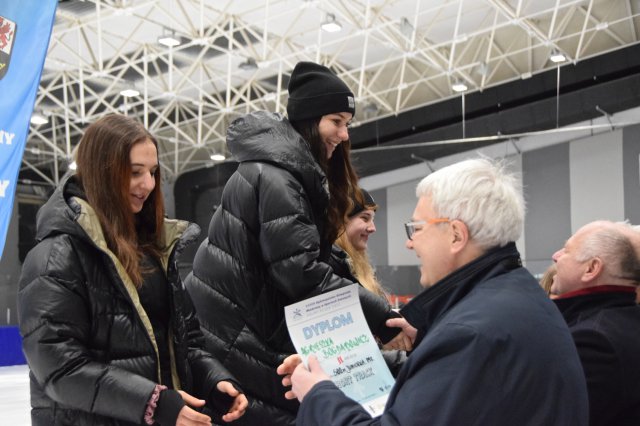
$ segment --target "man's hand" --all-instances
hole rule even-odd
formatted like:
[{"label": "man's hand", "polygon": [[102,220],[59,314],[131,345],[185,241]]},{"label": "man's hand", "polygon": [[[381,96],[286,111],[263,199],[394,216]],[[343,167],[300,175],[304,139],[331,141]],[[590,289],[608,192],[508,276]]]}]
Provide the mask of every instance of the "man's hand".
[{"label": "man's hand", "polygon": [[204,406],[205,402],[183,391],[178,391],[186,404],[180,411],[176,420],[176,426],[209,426],[212,424],[209,416],[198,412],[189,407],[200,407]]},{"label": "man's hand", "polygon": [[402,330],[397,336],[385,345],[384,344],[383,349],[393,349],[409,351],[413,349],[413,344],[415,341],[417,334],[417,329],[410,325],[405,318],[393,318],[386,321],[386,327],[392,327],[401,328]]},{"label": "man's hand", "polygon": [[217,385],[217,390],[234,398],[234,401],[226,414],[222,415],[222,420],[226,422],[231,422],[236,420],[244,414],[248,406],[248,401],[245,395],[241,393],[235,388],[231,382],[225,381],[220,381]]},{"label": "man's hand", "polygon": [[[277,368],[277,374],[284,376],[282,380],[282,385],[286,387],[290,387],[292,385],[291,380],[291,376],[298,365],[302,364],[302,358],[297,354],[293,354],[286,358]],[[284,397],[290,400],[296,398],[296,395],[290,390],[284,393]]]},{"label": "man's hand", "polygon": [[314,355],[310,355],[308,361],[309,369],[305,368],[301,362],[295,369],[291,376],[292,392],[299,401],[302,402],[307,393],[312,389],[314,385],[322,381],[330,380],[330,378],[322,369],[316,356]]}]

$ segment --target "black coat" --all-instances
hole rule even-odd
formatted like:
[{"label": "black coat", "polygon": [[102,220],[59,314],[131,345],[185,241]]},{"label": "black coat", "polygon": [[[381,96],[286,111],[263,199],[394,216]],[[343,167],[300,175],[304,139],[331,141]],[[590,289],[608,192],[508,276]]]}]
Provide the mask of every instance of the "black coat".
[{"label": "black coat", "polygon": [[[121,264],[107,248],[99,223],[92,208],[81,198],[70,196],[79,192],[73,177],[58,189],[37,214],[37,243],[25,260],[19,285],[18,312],[24,352],[30,369],[32,418],[33,425],[125,425],[142,424],[144,411],[159,377],[158,354],[150,321],[140,303],[136,289]],[[231,379],[230,374],[203,349],[203,340],[191,301],[179,277],[176,265],[176,253],[198,235],[198,228],[182,221],[165,220],[166,245],[162,261],[169,282],[172,311],[169,341],[173,343],[170,351],[175,362],[172,371],[174,387],[203,398],[209,397],[218,381]]]},{"label": "black coat", "polygon": [[382,425],[420,426],[424,425],[563,426],[587,426],[587,398],[585,381],[569,331],[560,314],[528,271],[522,268],[516,246],[512,243],[502,248],[495,249],[455,271],[414,298],[400,312],[419,330],[414,349],[399,373],[382,415],[372,419],[361,406],[349,399],[331,382],[325,381],[314,386],[304,399],[298,414],[298,424],[307,426]]},{"label": "black coat", "polygon": [[[284,358],[294,352],[284,320],[284,306],[353,283],[334,274],[327,262],[332,244],[321,239],[329,198],[326,178],[313,157],[307,144],[286,119],[278,114],[255,112],[235,120],[228,129],[227,141],[229,149],[240,164],[225,186],[220,204],[209,225],[208,237],[199,248],[194,260],[193,269],[186,282],[199,314],[209,350],[220,359],[239,381],[250,400],[250,407],[245,415],[235,425],[293,424],[298,406],[297,402],[284,400],[285,390],[275,370]],[[361,288],[360,296],[366,318],[374,334],[385,328],[383,323],[390,314],[390,307],[380,298]]]},{"label": "black coat", "polygon": [[570,327],[585,373],[589,397],[591,426],[636,426],[640,424],[640,308],[635,301],[635,291],[620,291],[620,287],[610,287],[608,292],[599,292],[554,300]]}]

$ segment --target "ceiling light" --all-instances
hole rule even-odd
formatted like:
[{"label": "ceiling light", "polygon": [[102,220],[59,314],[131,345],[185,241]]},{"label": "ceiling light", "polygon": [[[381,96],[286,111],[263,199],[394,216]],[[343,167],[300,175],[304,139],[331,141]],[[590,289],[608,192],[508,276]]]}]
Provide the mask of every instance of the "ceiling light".
[{"label": "ceiling light", "polygon": [[169,35],[164,35],[159,38],[158,39],[158,43],[163,45],[167,47],[175,47],[180,45],[181,43],[180,39],[179,39],[174,35],[176,34],[173,34]]},{"label": "ceiling light", "polygon": [[451,87],[455,92],[463,92],[467,90],[468,88],[468,87],[465,83],[460,81],[456,81]]},{"label": "ceiling light", "polygon": [[132,89],[125,89],[121,91],[120,94],[121,95],[125,97],[135,97],[140,95],[140,93],[138,90]]},{"label": "ceiling light", "polygon": [[36,125],[40,125],[48,123],[48,119],[42,115],[37,113],[34,113],[31,117],[30,122],[31,124]]},{"label": "ceiling light", "polygon": [[256,63],[255,59],[251,58],[247,58],[246,61],[243,62],[239,64],[239,68],[244,71],[252,71],[257,69],[258,68],[258,64]]},{"label": "ceiling light", "polygon": [[226,159],[226,157],[224,155],[220,154],[214,154],[210,156],[211,160],[216,161],[222,161]]},{"label": "ceiling light", "polygon": [[71,161],[73,162],[69,163],[68,168],[73,171],[77,170],[77,165],[76,161]]},{"label": "ceiling light", "polygon": [[562,52],[556,51],[554,50],[551,54],[549,59],[553,62],[556,63],[558,63],[566,61],[566,57]]},{"label": "ceiling light", "polygon": [[337,22],[334,14],[327,14],[325,21],[321,24],[321,27],[324,31],[329,32],[337,32],[341,30],[342,30],[342,26]]}]

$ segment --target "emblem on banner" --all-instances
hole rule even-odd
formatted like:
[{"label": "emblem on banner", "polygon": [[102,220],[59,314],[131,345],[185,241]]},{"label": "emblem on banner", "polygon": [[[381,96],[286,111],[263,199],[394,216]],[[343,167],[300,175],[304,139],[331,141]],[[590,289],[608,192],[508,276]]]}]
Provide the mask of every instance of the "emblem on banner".
[{"label": "emblem on banner", "polygon": [[17,28],[17,24],[10,20],[0,16],[0,80],[4,77],[8,69],[10,61]]}]

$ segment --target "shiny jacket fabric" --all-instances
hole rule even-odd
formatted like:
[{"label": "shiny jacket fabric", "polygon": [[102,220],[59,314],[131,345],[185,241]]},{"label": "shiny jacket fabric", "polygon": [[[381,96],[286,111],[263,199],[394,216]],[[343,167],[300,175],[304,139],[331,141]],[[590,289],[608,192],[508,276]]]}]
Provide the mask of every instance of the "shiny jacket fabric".
[{"label": "shiny jacket fabric", "polygon": [[372,419],[360,406],[347,398],[329,381],[320,382],[306,395],[298,414],[298,425],[398,425],[407,426],[436,425],[551,426],[556,425],[583,426],[588,424],[588,410],[585,380],[571,336],[561,315],[528,271],[521,267],[515,243],[495,249],[455,271],[411,300],[400,312],[419,330],[415,348],[400,371],[390,395],[383,415]]},{"label": "shiny jacket fabric", "polygon": [[[227,139],[228,147],[240,165],[225,186],[220,205],[213,215],[206,239],[199,248],[194,259],[193,271],[185,281],[200,317],[208,348],[237,378],[250,401],[247,414],[233,424],[244,425],[285,425],[294,423],[298,404],[284,399],[281,378],[276,373],[276,368],[284,358],[295,351],[289,337],[284,318],[284,306],[353,283],[334,274],[327,262],[332,244],[321,240],[329,198],[326,178],[313,157],[307,144],[286,119],[279,115],[262,111],[249,114],[234,121],[228,129]],[[368,324],[374,332],[383,328],[390,309],[383,300],[361,288],[360,297]]]},{"label": "shiny jacket fabric", "polygon": [[[73,195],[81,193],[72,176],[50,199],[37,214],[37,245],[25,258],[18,294],[18,312],[24,352],[30,368],[32,419],[33,425],[131,425],[143,423],[143,414],[159,376],[158,355],[151,324],[139,301],[137,291],[119,261],[107,247],[96,214],[86,201]],[[203,349],[203,340],[191,301],[179,277],[176,264],[176,254],[199,233],[198,228],[183,221],[165,220],[166,247],[162,261],[168,278],[172,311],[169,341],[174,343],[169,351],[176,364],[172,372],[174,387],[206,399],[220,380],[232,379],[230,374]]]},{"label": "shiny jacket fabric", "polygon": [[555,302],[565,318],[575,342],[585,373],[589,398],[590,426],[625,426],[640,425],[640,340],[638,336],[640,328],[640,307],[636,304],[634,291],[628,292],[620,291],[619,287],[607,286],[609,291],[556,299]]}]

